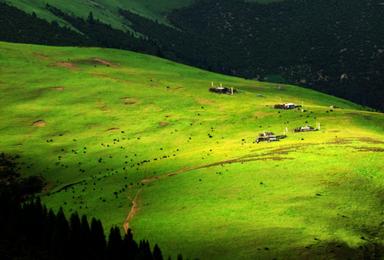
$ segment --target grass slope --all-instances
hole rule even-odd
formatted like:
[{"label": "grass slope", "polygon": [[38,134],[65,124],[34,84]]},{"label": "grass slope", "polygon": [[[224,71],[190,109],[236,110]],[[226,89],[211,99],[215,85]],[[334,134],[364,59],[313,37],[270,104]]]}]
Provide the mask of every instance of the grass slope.
[{"label": "grass slope", "polygon": [[[161,0],[163,1],[145,0],[138,1],[132,0],[97,0],[93,1],[89,0],[73,1],[69,6],[67,1],[59,0],[54,0],[49,2],[49,4],[60,9],[65,12],[71,12],[77,16],[87,18],[90,12],[92,11],[95,18],[118,29],[128,30],[128,25],[123,22],[117,12],[119,7],[120,8],[131,11],[149,19],[156,20],[162,23],[166,23],[165,15],[173,9],[188,6],[193,0]],[[38,17],[45,19],[49,21],[55,20],[59,22],[64,25],[68,23],[58,18],[45,9],[46,1],[38,0],[32,0],[28,1],[20,0],[8,0],[6,2],[21,9],[29,13],[35,12]],[[257,2],[264,3],[280,1],[281,0],[252,0],[249,2]]]},{"label": "grass slope", "polygon": [[[1,88],[0,105],[0,150],[13,156],[20,155],[16,160],[22,174],[40,174],[49,184],[43,193],[43,202],[57,210],[62,206],[67,215],[74,211],[101,219],[106,230],[116,225],[133,228],[135,239],[148,239],[152,246],[157,242],[166,257],[169,253],[174,259],[181,251],[185,257],[204,259],[356,259],[362,255],[373,254],[382,248],[384,165],[383,161],[384,139],[384,114],[362,111],[358,105],[313,91],[283,84],[282,90],[275,89],[275,84],[265,83],[224,76],[192,68],[154,57],[119,50],[90,48],[65,48],[2,43],[0,45]],[[287,138],[277,142],[257,144],[253,142],[261,131],[270,131],[280,134],[289,129]],[[305,114],[298,110],[274,110],[273,105],[280,102],[304,103]],[[235,95],[220,95],[207,91],[213,81],[215,86],[233,87],[240,92]],[[320,121],[321,131],[293,134],[291,129],[307,124],[315,126]],[[338,105],[341,109],[330,110],[329,105]]]}]

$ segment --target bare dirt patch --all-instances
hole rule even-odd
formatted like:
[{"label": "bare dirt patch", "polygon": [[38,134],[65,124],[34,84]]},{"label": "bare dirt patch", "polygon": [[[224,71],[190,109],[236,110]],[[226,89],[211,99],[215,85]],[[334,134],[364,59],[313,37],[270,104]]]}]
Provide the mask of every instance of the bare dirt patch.
[{"label": "bare dirt patch", "polygon": [[223,106],[219,108],[219,111],[222,111],[227,108],[227,106]]},{"label": "bare dirt patch", "polygon": [[108,65],[114,67],[116,67],[116,65],[108,61],[98,58],[92,58],[92,60],[97,61],[102,64]]},{"label": "bare dirt patch", "polygon": [[55,62],[55,67],[64,67],[70,69],[77,69],[77,66],[76,65],[69,62],[57,62],[56,64]]},{"label": "bare dirt patch", "polygon": [[125,98],[120,98],[121,101],[124,101],[126,106],[133,106],[137,104],[141,103],[141,100],[137,98],[129,97],[123,97]]},{"label": "bare dirt patch", "polygon": [[107,104],[103,102],[96,102],[96,106],[102,111],[108,111],[109,109]]},{"label": "bare dirt patch", "polygon": [[209,99],[199,98],[195,98],[195,101],[201,104],[216,104],[216,103],[215,101],[207,100]]},{"label": "bare dirt patch", "polygon": [[377,147],[370,147],[360,146],[362,147],[354,146],[346,146],[354,149],[356,149],[360,152],[370,152],[368,151],[375,152],[383,152],[384,150],[383,148]]},{"label": "bare dirt patch", "polygon": [[93,4],[102,8],[108,12],[112,12],[110,10],[104,7],[104,6],[93,1],[88,0],[88,2]]},{"label": "bare dirt patch", "polygon": [[364,142],[379,144],[383,144],[384,142],[382,141],[367,137],[359,137],[358,140]]},{"label": "bare dirt patch", "polygon": [[168,123],[160,122],[159,125],[162,126],[166,126],[170,124]]},{"label": "bare dirt patch", "polygon": [[48,59],[48,56],[41,54],[34,54],[38,57],[44,59]]},{"label": "bare dirt patch", "polygon": [[112,131],[116,131],[120,129],[121,128],[111,128],[107,130],[108,132]]},{"label": "bare dirt patch", "polygon": [[55,89],[60,90],[64,90],[64,87],[60,87],[62,86],[58,87],[55,87]]},{"label": "bare dirt patch", "polygon": [[34,126],[45,126],[47,124],[44,120],[40,120],[35,122],[31,125]]}]

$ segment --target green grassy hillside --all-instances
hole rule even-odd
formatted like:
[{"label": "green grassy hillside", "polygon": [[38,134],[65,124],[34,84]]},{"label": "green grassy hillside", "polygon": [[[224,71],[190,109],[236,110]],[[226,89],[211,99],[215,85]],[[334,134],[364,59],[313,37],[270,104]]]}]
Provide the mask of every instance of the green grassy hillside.
[{"label": "green grassy hillside", "polygon": [[[62,206],[67,215],[74,211],[101,219],[107,231],[114,225],[132,228],[135,239],[149,239],[150,245],[158,244],[165,256],[170,254],[174,259],[179,252],[190,259],[356,259],[362,256],[372,256],[382,250],[383,229],[384,147],[384,114],[365,111],[359,106],[341,99],[289,85],[281,85],[281,90],[275,89],[276,85],[224,76],[185,66],[151,56],[111,49],[50,47],[7,43],[1,42],[0,47],[1,78],[0,83],[0,150],[13,157],[20,156],[16,161],[22,175],[40,175],[49,183],[42,193],[42,201],[57,211]],[[287,137],[277,142],[254,143],[259,133],[267,130],[281,135],[287,130]],[[240,93],[233,95],[222,95],[209,92],[212,83],[216,86],[233,87]],[[306,111],[273,109],[274,104],[286,102],[301,103]],[[314,126],[321,125],[320,131],[293,134],[291,129],[308,124]],[[341,109],[330,109],[331,105],[338,105]]]},{"label": "green grassy hillside", "polygon": [[[103,0],[95,1],[85,0],[72,2],[68,6],[68,2],[60,0],[54,0],[49,2],[49,4],[66,12],[74,13],[77,16],[86,18],[89,14],[92,11],[95,18],[107,24],[111,24],[115,28],[127,30],[127,26],[119,16],[117,12],[118,8],[129,10],[142,16],[166,24],[165,15],[173,9],[188,6],[193,0],[164,0],[160,1],[148,0],[134,1],[136,0],[115,0],[109,1]],[[23,10],[29,13],[35,12],[38,17],[43,18],[49,21],[55,20],[60,22],[62,25],[67,24],[67,22],[61,20],[45,9],[46,1],[38,0],[25,1],[21,0],[8,0],[6,2]],[[278,1],[280,0],[252,0],[249,2],[256,2],[265,3]]]}]

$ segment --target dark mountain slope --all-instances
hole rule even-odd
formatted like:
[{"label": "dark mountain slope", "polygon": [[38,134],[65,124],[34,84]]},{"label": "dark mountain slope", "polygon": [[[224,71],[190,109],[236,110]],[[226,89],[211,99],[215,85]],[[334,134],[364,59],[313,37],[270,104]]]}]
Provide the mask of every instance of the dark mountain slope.
[{"label": "dark mountain slope", "polygon": [[37,18],[35,14],[30,15],[12,6],[7,5],[3,2],[0,2],[0,40],[3,41],[19,43],[26,43],[46,45],[65,46],[97,46],[94,42],[85,36],[68,28],[61,27],[56,23],[50,23],[44,20]]},{"label": "dark mountain slope", "polygon": [[302,1],[293,0],[268,4],[248,3],[241,1],[224,0],[218,1],[203,0],[194,2],[191,6],[172,11],[168,18],[171,23],[181,31],[163,26],[128,12],[120,11],[131,23],[135,30],[159,41],[163,48],[172,48],[175,54],[183,60],[206,69],[211,68],[217,72],[261,80],[274,81],[272,75],[278,75],[280,81],[318,90],[330,94],[345,98],[361,104],[384,110],[380,97],[384,94],[382,86],[384,40],[382,28],[384,28],[384,6],[377,0],[366,1],[326,0],[321,2],[312,0]]}]

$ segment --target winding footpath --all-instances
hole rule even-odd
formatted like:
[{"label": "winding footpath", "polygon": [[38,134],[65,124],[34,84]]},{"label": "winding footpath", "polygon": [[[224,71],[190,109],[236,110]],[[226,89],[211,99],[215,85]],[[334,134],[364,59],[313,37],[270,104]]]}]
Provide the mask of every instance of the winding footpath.
[{"label": "winding footpath", "polygon": [[291,158],[285,158],[274,156],[276,157],[267,157],[247,159],[248,158],[254,156],[247,156],[239,158],[233,159],[232,159],[204,165],[196,166],[191,168],[179,170],[179,171],[168,173],[160,176],[144,179],[139,182],[140,183],[147,183],[141,187],[136,194],[134,198],[130,197],[129,194],[133,186],[131,186],[127,193],[127,198],[132,201],[132,206],[130,211],[123,225],[123,227],[126,233],[130,227],[129,221],[139,210],[140,209],[137,204],[137,200],[140,193],[149,183],[155,180],[185,172],[195,170],[197,169],[210,167],[220,165],[231,163],[236,163],[253,161],[262,160],[272,160],[293,159]]}]

